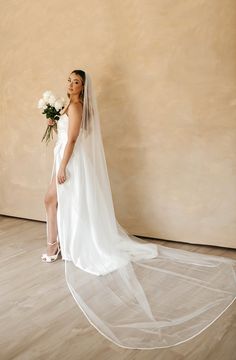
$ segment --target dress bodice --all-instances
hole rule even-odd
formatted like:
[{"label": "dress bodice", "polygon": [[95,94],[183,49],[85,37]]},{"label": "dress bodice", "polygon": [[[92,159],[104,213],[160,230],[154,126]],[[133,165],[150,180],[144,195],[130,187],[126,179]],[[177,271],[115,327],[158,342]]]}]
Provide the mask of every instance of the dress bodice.
[{"label": "dress bodice", "polygon": [[[54,154],[62,151],[63,152],[65,147],[67,143],[68,137],[68,132],[69,118],[67,114],[65,113],[63,114],[62,114],[57,122],[57,140],[55,144],[54,150]],[[74,146],[73,153],[79,151],[78,149],[80,145],[79,146],[80,142],[79,139],[81,136],[81,129],[80,132],[78,136]]]},{"label": "dress bodice", "polygon": [[67,141],[68,137],[68,123],[69,119],[67,114],[65,113],[61,115],[60,118],[57,123],[57,128],[58,134],[57,143],[63,143]]}]

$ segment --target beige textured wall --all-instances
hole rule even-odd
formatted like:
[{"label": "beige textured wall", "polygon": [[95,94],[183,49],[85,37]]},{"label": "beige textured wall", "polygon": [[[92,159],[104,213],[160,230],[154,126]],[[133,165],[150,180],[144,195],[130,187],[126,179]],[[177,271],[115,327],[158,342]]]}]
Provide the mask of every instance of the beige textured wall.
[{"label": "beige textured wall", "polygon": [[0,60],[1,82],[1,131],[0,135],[1,145],[1,213],[31,219],[46,220],[43,199],[51,174],[53,155],[53,143],[48,148],[40,142],[46,123],[36,106],[37,102],[43,91],[50,89],[62,96],[66,95],[67,76],[72,69],[80,68],[90,72],[96,90],[108,167],[117,218],[124,227],[134,234],[181,241],[235,247],[236,223],[236,60],[236,0],[215,0],[211,1],[189,0],[170,1],[166,0],[99,0],[77,1],[19,0],[12,2],[1,2],[1,56]]}]

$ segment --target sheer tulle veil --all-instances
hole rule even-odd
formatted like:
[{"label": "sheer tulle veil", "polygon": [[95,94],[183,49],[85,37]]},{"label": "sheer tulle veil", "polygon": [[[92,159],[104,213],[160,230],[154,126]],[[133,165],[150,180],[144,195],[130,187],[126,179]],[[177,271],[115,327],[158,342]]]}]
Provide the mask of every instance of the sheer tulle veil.
[{"label": "sheer tulle veil", "polygon": [[[59,211],[63,206],[65,199],[71,196],[70,206],[73,211],[73,220],[70,225],[72,237],[70,248],[71,259],[65,259],[65,277],[70,291],[79,307],[92,325],[105,337],[121,347],[137,349],[151,349],[168,347],[182,343],[199,334],[211,324],[232,304],[236,296],[236,279],[235,275],[236,261],[228,258],[194,253],[146,242],[127,232],[118,222],[115,215],[100,126],[100,122],[95,93],[90,75],[85,71],[84,99],[81,129],[72,155],[81,162],[80,171],[71,169],[70,176],[74,178],[75,187],[65,186],[63,192],[59,192]],[[68,224],[60,218],[62,224],[60,230],[66,238]],[[74,235],[73,228],[77,222],[79,224],[80,234]]]}]

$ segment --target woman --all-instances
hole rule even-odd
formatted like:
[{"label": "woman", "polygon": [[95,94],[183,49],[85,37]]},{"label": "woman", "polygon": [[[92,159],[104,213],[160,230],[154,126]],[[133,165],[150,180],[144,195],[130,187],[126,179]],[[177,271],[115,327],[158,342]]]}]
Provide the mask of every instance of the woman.
[{"label": "woman", "polygon": [[[47,215],[47,253],[42,255],[42,261],[51,262],[56,260],[60,252],[58,237],[57,220],[56,218],[57,214],[57,201],[56,180],[59,184],[63,184],[66,180],[66,167],[72,154],[76,140],[79,134],[82,117],[83,101],[83,91],[85,79],[85,73],[79,70],[79,71],[72,72],[68,79],[68,83],[67,94],[70,100],[68,104],[61,114],[66,114],[70,120],[68,128],[68,139],[65,148],[63,157],[60,164],[60,167],[57,174],[53,174],[49,187],[45,196],[45,204]],[[52,126],[54,125],[54,121],[50,119],[48,123]]]},{"label": "woman", "polygon": [[68,93],[70,101],[58,122],[58,138],[54,150],[54,160],[51,181],[45,200],[47,212],[47,225],[48,253],[42,256],[42,261],[49,262],[56,260],[60,251],[65,263],[65,274],[67,283],[73,297],[91,324],[106,337],[121,347],[137,349],[152,349],[173,346],[188,340],[200,333],[216,320],[235,300],[236,294],[235,260],[217,256],[204,255],[166,247],[146,242],[128,233],[118,222],[115,216],[101,133],[99,115],[90,75],[79,69],[70,73]]}]

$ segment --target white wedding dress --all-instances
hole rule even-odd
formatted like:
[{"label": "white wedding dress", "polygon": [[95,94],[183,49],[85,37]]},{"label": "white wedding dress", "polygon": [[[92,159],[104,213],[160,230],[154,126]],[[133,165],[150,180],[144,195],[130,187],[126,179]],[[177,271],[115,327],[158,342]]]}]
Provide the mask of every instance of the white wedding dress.
[{"label": "white wedding dress", "polygon": [[[143,349],[152,349],[173,346],[188,340],[200,333],[216,320],[236,299],[236,260],[184,251],[146,242],[128,233],[118,222],[115,216],[101,135],[98,110],[90,76],[86,73],[85,91],[81,129],[72,154],[67,166],[68,179],[62,184],[57,184],[58,207],[57,212],[58,236],[60,241],[62,257],[65,261],[65,275],[68,286],[76,302],[91,324],[104,336],[118,345],[126,348]],[[66,144],[69,119],[65,112],[58,121],[58,136],[54,151],[54,160],[52,174],[57,174]]]}]

